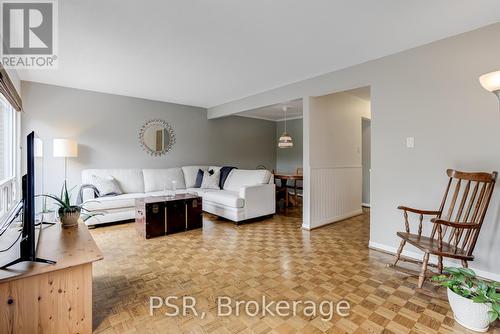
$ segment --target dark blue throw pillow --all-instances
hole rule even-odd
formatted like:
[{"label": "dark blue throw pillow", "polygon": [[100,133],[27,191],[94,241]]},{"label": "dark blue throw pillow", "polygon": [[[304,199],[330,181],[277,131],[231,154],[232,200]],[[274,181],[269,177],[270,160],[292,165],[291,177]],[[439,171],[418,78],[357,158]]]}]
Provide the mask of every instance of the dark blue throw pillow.
[{"label": "dark blue throw pillow", "polygon": [[236,167],[229,166],[225,166],[221,168],[220,173],[219,187],[223,190],[224,184],[230,172],[234,169],[236,169]]},{"label": "dark blue throw pillow", "polygon": [[203,178],[203,174],[204,174],[203,170],[199,169],[197,174],[196,181],[194,187],[195,188],[200,188],[202,183]]}]

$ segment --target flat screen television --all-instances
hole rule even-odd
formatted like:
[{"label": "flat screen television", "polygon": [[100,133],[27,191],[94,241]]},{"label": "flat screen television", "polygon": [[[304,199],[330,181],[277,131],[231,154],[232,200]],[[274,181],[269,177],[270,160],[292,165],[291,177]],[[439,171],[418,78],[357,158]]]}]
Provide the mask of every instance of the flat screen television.
[{"label": "flat screen television", "polygon": [[[53,264],[55,263],[55,261],[38,258],[36,255],[36,243],[35,220],[36,214],[41,212],[41,201],[36,196],[36,190],[42,190],[40,189],[35,189],[36,181],[36,174],[40,175],[40,172],[36,170],[36,160],[39,152],[35,152],[35,133],[31,132],[27,137],[26,150],[27,173],[22,178],[22,200],[21,200],[23,215],[23,224],[20,245],[20,257],[1,267],[3,269],[11,266],[17,263],[27,261],[39,262]],[[11,224],[13,222],[6,222],[7,224]],[[39,170],[41,167],[41,163],[38,168]],[[41,184],[41,178],[38,184]],[[35,203],[40,203],[39,206]]]}]

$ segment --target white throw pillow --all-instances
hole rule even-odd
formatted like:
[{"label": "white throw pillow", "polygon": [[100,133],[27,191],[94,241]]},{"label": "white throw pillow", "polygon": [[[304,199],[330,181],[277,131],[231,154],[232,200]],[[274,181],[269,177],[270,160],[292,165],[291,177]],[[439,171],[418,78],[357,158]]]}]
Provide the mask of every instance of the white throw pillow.
[{"label": "white throw pillow", "polygon": [[200,169],[204,171],[209,169],[208,166],[183,166],[182,168],[181,166],[184,175],[185,185],[186,188],[191,188],[195,187],[198,171]]},{"label": "white throw pillow", "polygon": [[102,177],[94,175],[92,175],[92,184],[96,187],[99,192],[100,197],[101,196],[110,195],[119,195],[123,193],[116,179],[111,176],[106,177]]},{"label": "white throw pillow", "polygon": [[203,189],[211,189],[220,190],[219,184],[220,176],[220,171],[213,171],[213,174],[210,174],[210,171],[204,171],[202,183],[200,188]]}]

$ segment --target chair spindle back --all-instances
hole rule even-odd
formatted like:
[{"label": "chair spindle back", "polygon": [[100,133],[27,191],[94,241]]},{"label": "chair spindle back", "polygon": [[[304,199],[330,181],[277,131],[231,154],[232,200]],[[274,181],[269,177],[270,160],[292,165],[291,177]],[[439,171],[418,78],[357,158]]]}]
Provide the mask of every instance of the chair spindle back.
[{"label": "chair spindle back", "polygon": [[455,223],[468,224],[473,224],[476,228],[451,227],[445,226],[441,228],[435,224],[431,234],[431,238],[438,240],[447,242],[454,247],[455,251],[461,250],[469,255],[472,255],[493,191],[497,176],[497,172],[489,173],[472,173],[464,172],[448,169],[447,173],[449,180],[439,211],[438,218]]}]

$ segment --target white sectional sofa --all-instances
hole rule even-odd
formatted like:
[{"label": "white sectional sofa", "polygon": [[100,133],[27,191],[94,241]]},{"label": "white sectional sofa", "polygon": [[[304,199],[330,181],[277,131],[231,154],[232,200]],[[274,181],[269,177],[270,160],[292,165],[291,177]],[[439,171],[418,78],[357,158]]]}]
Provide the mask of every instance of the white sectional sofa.
[{"label": "white sectional sofa", "polygon": [[[87,225],[94,225],[118,221],[135,219],[135,199],[152,196],[162,196],[174,193],[195,193],[203,198],[203,210],[210,213],[238,222],[275,213],[275,187],[272,173],[266,170],[251,170],[233,169],[229,174],[221,190],[194,188],[198,170],[218,170],[222,167],[212,166],[185,166],[180,168],[156,169],[87,169],[82,171],[82,184],[92,184],[93,175],[101,177],[113,177],[118,183],[123,194],[112,196],[99,197],[95,202],[94,192],[90,189],[82,190],[84,207],[94,212],[103,213],[87,220]],[[174,192],[172,181],[176,181],[176,189]]]}]

